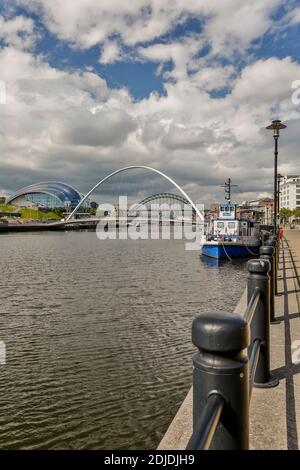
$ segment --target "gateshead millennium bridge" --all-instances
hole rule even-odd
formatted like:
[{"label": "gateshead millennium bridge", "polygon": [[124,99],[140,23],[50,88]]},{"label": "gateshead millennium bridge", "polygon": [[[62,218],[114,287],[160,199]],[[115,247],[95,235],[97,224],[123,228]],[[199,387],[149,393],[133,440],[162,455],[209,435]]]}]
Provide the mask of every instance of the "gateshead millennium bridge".
[{"label": "gateshead millennium bridge", "polygon": [[[78,212],[80,208],[97,189],[107,181],[114,177],[116,175],[123,172],[128,172],[133,170],[140,169],[151,172],[157,174],[161,176],[167,181],[173,185],[181,194],[181,197],[175,194],[169,193],[161,193],[150,196],[141,201],[136,205],[136,209],[141,206],[145,206],[151,202],[160,200],[165,199],[172,200],[180,203],[184,205],[190,205],[194,213],[199,217],[200,221],[204,221],[204,216],[196,205],[188,195],[172,178],[168,176],[164,173],[154,168],[146,166],[140,165],[132,165],[117,170],[111,173],[102,179],[93,187],[87,193],[80,201],[75,208],[67,217],[64,223],[76,223],[76,219],[75,217]],[[81,224],[83,221],[81,218],[80,220]],[[87,220],[91,221],[91,217]]]}]

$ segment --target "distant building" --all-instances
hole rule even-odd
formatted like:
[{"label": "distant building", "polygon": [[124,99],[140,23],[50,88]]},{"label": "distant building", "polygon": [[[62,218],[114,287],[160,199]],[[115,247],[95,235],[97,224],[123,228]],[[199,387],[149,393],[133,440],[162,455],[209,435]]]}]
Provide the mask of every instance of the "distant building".
[{"label": "distant building", "polygon": [[287,175],[280,179],[279,190],[280,188],[279,208],[286,208],[291,210],[300,209],[300,175]]},{"label": "distant building", "polygon": [[0,212],[0,219],[5,218],[19,218],[21,217],[21,213],[17,212]]},{"label": "distant building", "polygon": [[[83,196],[74,188],[64,183],[58,182],[41,182],[22,188],[7,198],[5,203],[20,207],[30,207],[54,209],[59,208],[70,209],[75,208],[82,198]],[[89,202],[86,202],[85,208],[89,208]]]},{"label": "distant building", "polygon": [[267,225],[272,224],[273,216],[273,199],[269,198],[263,198],[249,201],[245,201],[238,207],[238,213],[245,218],[253,219],[258,220],[262,223]]},{"label": "distant building", "polygon": [[210,209],[208,209],[212,212],[217,212],[218,214],[219,210],[219,203],[211,203],[210,205]]},{"label": "distant building", "polygon": [[217,217],[219,213],[219,204],[217,203],[211,203],[210,206],[210,208],[204,211],[205,219],[211,220]]}]

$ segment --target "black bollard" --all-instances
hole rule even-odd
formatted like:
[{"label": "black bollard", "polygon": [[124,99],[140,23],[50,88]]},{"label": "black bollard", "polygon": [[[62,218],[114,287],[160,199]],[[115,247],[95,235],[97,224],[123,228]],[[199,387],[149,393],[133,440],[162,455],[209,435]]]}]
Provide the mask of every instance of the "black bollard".
[{"label": "black bollard", "polygon": [[224,404],[220,418],[210,445],[210,449],[227,450],[244,450],[249,448],[249,378],[247,348],[249,344],[250,328],[244,319],[236,315],[226,312],[217,314],[213,313],[202,314],[193,321],[192,336],[193,343],[200,351],[194,356],[193,391],[193,441],[197,440],[197,434],[203,411],[209,397],[212,393],[220,395],[224,398]]},{"label": "black bollard", "polygon": [[276,265],[276,241],[272,238],[266,242],[266,246],[272,246],[274,250],[273,254],[272,263],[272,275],[271,282],[273,282],[274,295],[276,295],[277,276]]},{"label": "black bollard", "polygon": [[274,248],[275,247],[266,245],[261,247],[260,248],[260,258],[263,259],[267,259],[270,263],[271,268],[269,273],[270,279],[270,321],[272,324],[276,324],[280,323],[280,321],[275,319],[275,301],[274,280],[274,275],[273,271],[274,267]]},{"label": "black bollard", "polygon": [[[276,265],[277,279],[278,279],[279,260],[280,256],[280,238],[278,234],[276,237],[277,246],[276,251],[277,258],[276,261],[277,261]],[[277,287],[276,294],[277,296],[278,290],[278,284]]]},{"label": "black bollard", "polygon": [[[276,234],[276,235],[272,237],[276,242],[276,280],[277,278],[277,272],[279,267],[279,263],[280,245],[280,239],[278,234]],[[275,294],[277,295],[277,281],[276,284],[276,290]]]},{"label": "black bollard", "polygon": [[279,239],[278,235],[272,235],[272,236],[270,239],[270,240],[275,242],[274,246],[273,244],[275,250],[274,253],[274,284],[275,282],[274,289],[275,287],[274,292],[276,296],[278,294],[277,277],[277,273],[279,262],[279,242],[278,244]]},{"label": "black bollard", "polygon": [[264,244],[263,242],[264,246],[268,240],[269,240],[272,235],[272,233],[268,231],[268,233],[267,231],[264,239]]},{"label": "black bollard", "polygon": [[264,388],[268,388],[276,386],[279,382],[277,378],[273,377],[270,373],[270,279],[269,275],[270,267],[270,262],[265,259],[254,259],[248,261],[247,265],[248,271],[248,284],[247,288],[248,304],[253,294],[255,289],[259,288],[261,292],[260,298],[253,318],[251,324],[251,345],[249,355],[250,356],[254,341],[258,339],[261,343],[260,351],[255,375],[254,384],[255,387]]}]

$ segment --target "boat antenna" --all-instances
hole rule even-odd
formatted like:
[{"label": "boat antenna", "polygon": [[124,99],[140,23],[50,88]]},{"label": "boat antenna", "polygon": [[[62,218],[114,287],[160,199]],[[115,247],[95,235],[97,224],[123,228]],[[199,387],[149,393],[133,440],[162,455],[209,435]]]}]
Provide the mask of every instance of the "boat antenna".
[{"label": "boat antenna", "polygon": [[233,187],[238,187],[238,185],[234,184],[231,183],[231,178],[228,178],[228,179],[223,186],[220,186],[226,189],[225,190],[225,201],[226,199],[229,203],[230,205],[231,201],[231,191]]}]

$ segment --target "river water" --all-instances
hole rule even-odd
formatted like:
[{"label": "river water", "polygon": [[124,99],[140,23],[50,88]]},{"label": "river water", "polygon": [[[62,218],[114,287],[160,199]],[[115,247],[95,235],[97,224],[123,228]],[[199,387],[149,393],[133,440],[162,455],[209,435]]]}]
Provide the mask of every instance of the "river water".
[{"label": "river water", "polygon": [[99,241],[94,232],[50,232],[26,234],[0,235],[1,272],[0,339],[6,343],[6,365],[0,365],[0,449],[154,449],[158,444],[189,388],[192,380],[192,355],[194,351],[190,338],[192,320],[200,311],[233,310],[246,284],[245,263],[225,262],[218,268],[200,258],[197,252],[185,250],[184,241],[166,240],[113,240]]}]

